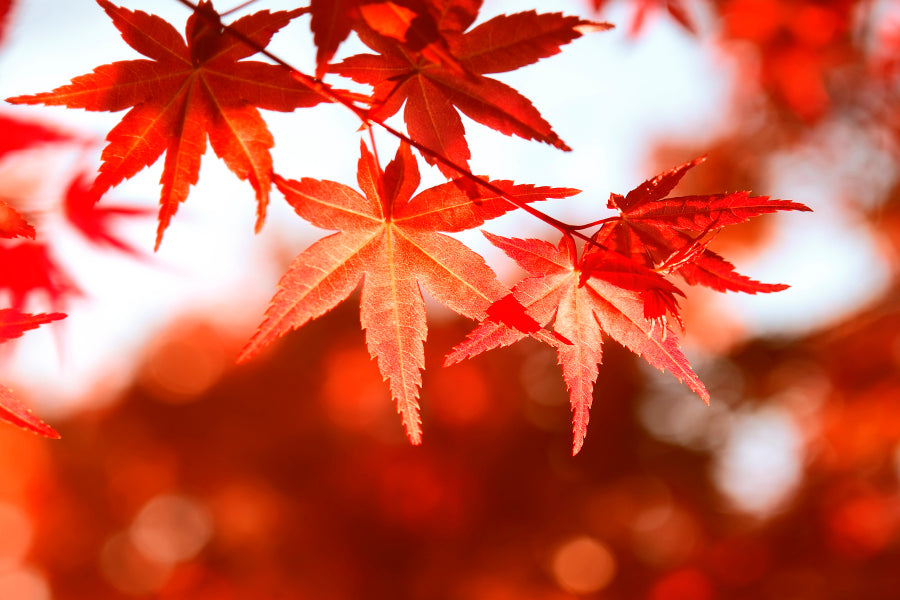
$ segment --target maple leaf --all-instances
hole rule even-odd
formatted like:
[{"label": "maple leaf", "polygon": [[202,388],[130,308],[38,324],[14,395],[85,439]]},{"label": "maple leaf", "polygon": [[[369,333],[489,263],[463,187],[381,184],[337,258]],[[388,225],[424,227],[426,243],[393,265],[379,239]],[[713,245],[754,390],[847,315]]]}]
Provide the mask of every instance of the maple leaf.
[{"label": "maple leaf", "polygon": [[115,248],[127,254],[138,256],[140,252],[113,234],[110,222],[122,218],[143,216],[153,214],[149,209],[120,206],[107,206],[99,207],[97,204],[101,196],[90,184],[90,176],[82,173],[74,176],[66,191],[63,208],[63,214],[67,221],[91,242],[98,246]]},{"label": "maple leaf", "polygon": [[458,73],[464,73],[464,69],[450,53],[439,30],[442,23],[447,23],[463,6],[468,11],[477,11],[481,0],[457,0],[450,2],[439,0],[310,0],[311,26],[317,51],[316,77],[322,78],[337,49],[353,29],[366,28],[370,34],[380,35],[401,45],[409,52],[419,53],[424,58],[437,64],[441,64]]},{"label": "maple leaf", "polygon": [[273,64],[243,60],[267,45],[273,35],[305,10],[271,12],[266,9],[238,19],[230,27],[253,42],[251,47],[223,29],[209,25],[219,19],[210,2],[203,0],[187,21],[184,39],[171,24],[154,15],[119,7],[105,0],[97,0],[130,46],[150,59],[120,61],[98,67],[91,73],[74,78],[71,83],[47,93],[9,98],[13,104],[33,104],[62,105],[96,111],[117,111],[133,107],[109,133],[94,188],[99,195],[152,164],[165,152],[156,247],[180,203],[186,200],[190,186],[196,183],[207,136],[213,149],[239,179],[248,180],[257,194],[257,232],[264,221],[271,184],[273,138],[257,108],[287,112],[317,104],[325,98],[296,80],[288,69]]},{"label": "maple leaf", "polygon": [[[372,106],[369,115],[374,121],[382,121],[398,112],[405,102],[404,118],[410,138],[467,170],[470,155],[459,111],[476,121],[505,134],[545,142],[563,150],[570,150],[529,100],[510,87],[484,74],[511,71],[558,53],[562,46],[581,36],[584,30],[608,29],[612,25],[591,22],[557,13],[539,14],[534,11],[498,16],[466,32],[477,16],[481,2],[436,0],[430,4],[441,10],[438,24],[439,34],[453,61],[438,62],[363,27],[356,29],[362,41],[380,54],[356,55],[330,67],[330,71],[373,87]],[[442,172],[450,178],[459,174],[444,163],[437,163]],[[423,153],[425,160],[433,165],[437,162],[431,154]]]},{"label": "maple leaf", "polygon": [[328,64],[334,56],[339,46],[348,36],[358,17],[358,0],[310,0],[310,10],[311,16],[310,27],[314,35],[313,39],[317,49],[316,62],[316,77],[321,79],[325,74]]},{"label": "maple leaf", "polygon": [[482,0],[359,0],[359,12],[361,19],[357,24],[357,31],[364,30],[368,34],[374,32],[400,45],[405,51],[417,54],[420,58],[460,75],[471,75],[450,51],[445,35],[453,35],[470,24],[470,16],[478,13]]},{"label": "maple leaf", "polygon": [[[422,441],[417,397],[424,365],[424,341],[427,331],[422,287],[438,301],[466,317],[484,319],[490,306],[509,292],[480,256],[458,241],[439,232],[458,232],[475,227],[516,207],[484,186],[476,187],[477,195],[451,181],[413,195],[420,182],[417,164],[408,145],[401,143],[395,157],[383,171],[363,142],[358,167],[358,182],[363,194],[339,183],[305,178],[297,182],[276,177],[275,182],[295,211],[315,226],[339,232],[320,239],[298,256],[280,281],[264,320],[238,359],[243,362],[279,336],[329,311],[361,284],[361,320],[370,354],[377,360],[383,378],[388,381],[409,438],[415,445]],[[492,185],[523,203],[574,195],[578,190],[517,185],[507,181],[491,181]]]},{"label": "maple leaf", "polygon": [[0,343],[20,337],[26,331],[36,328],[41,325],[64,318],[66,315],[62,313],[52,313],[32,314],[24,313],[16,309],[0,309]]},{"label": "maple leaf", "polygon": [[[58,433],[32,414],[30,410],[16,398],[10,390],[4,386],[0,385],[0,419],[44,436],[56,439],[60,437]],[[15,309],[0,309],[0,343],[19,337],[27,330],[34,329],[39,326],[66,317],[63,313],[33,314],[23,313]]]},{"label": "maple leaf", "polygon": [[70,135],[39,124],[20,120],[13,117],[0,115],[0,131],[4,133],[0,137],[0,159],[9,153],[25,149],[41,143],[68,141],[72,139]]},{"label": "maple leaf", "polygon": [[35,234],[34,227],[29,224],[22,216],[22,215],[6,202],[0,199],[0,237],[7,238],[26,237],[34,240]]},{"label": "maple leaf", "polygon": [[[513,294],[533,319],[543,326],[551,322],[554,331],[570,343],[553,342],[570,396],[573,413],[573,456],[581,449],[586,434],[594,386],[602,356],[602,338],[604,333],[661,370],[667,370],[709,403],[709,395],[681,352],[675,335],[659,319],[646,317],[646,295],[651,294],[662,299],[664,305],[674,308],[677,289],[660,275],[647,269],[623,269],[619,257],[591,246],[579,259],[569,238],[564,237],[558,246],[536,239],[506,238],[484,232],[485,236],[532,275],[516,284]],[[527,333],[502,323],[487,321],[481,324],[445,358],[445,365],[452,364],[494,348],[509,345],[526,337]],[[585,257],[595,257],[587,274],[584,267]],[[603,267],[604,259],[609,261],[609,267]]]},{"label": "maple leaf", "polygon": [[12,391],[4,386],[0,384],[0,420],[5,421],[48,438],[57,439],[61,437],[54,429],[32,414],[31,410],[15,397]]},{"label": "maple leaf", "polygon": [[[766,196],[752,196],[746,191],[722,194],[667,197],[688,170],[706,159],[698,158],[668,170],[643,183],[623,197],[614,193],[610,195],[608,207],[619,211],[620,217],[607,220],[595,236],[596,241],[609,249],[629,257],[638,264],[655,269],[697,242],[696,233],[704,234],[726,226],[740,223],[759,215],[781,211],[811,211],[806,205],[787,200],[771,199]],[[719,291],[736,291],[751,293],[780,291],[790,287],[784,284],[766,284],[736,273],[734,266],[716,253],[703,247],[698,247],[689,260],[679,261],[674,271],[689,283],[704,285]]]},{"label": "maple leaf", "polygon": [[51,306],[56,309],[62,306],[66,297],[72,295],[80,295],[80,291],[67,274],[51,256],[46,245],[40,243],[25,242],[10,246],[0,243],[0,290],[5,290],[10,294],[12,307],[21,310],[33,293],[40,291],[46,295]]}]

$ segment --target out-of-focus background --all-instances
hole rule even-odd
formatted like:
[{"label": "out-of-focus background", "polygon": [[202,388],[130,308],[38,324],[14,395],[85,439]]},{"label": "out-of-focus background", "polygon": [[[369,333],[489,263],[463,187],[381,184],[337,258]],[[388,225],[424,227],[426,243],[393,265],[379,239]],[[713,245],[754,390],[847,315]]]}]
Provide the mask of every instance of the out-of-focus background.
[{"label": "out-of-focus background", "polygon": [[[233,366],[289,261],[322,232],[303,224],[276,195],[264,232],[253,236],[253,193],[208,152],[199,183],[174,220],[158,253],[152,253],[160,164],[121,185],[86,211],[81,176],[93,177],[104,135],[122,116],[32,107],[0,107],[0,195],[38,226],[36,242],[3,242],[0,290],[6,303],[21,299],[30,311],[64,310],[70,317],[3,345],[0,377],[64,436],[47,441],[7,426],[0,427],[0,600],[316,598],[697,600],[895,598],[900,594],[900,304],[898,296],[900,89],[900,4],[871,0],[583,1],[487,2],[481,18],[531,8],[609,20],[618,28],[578,39],[558,56],[501,77],[531,99],[575,151],[564,153],[467,123],[474,171],[535,184],[579,187],[585,192],[546,209],[568,222],[602,218],[607,196],[698,155],[710,156],[676,190],[684,194],[747,190],[806,203],[816,212],[766,217],[718,236],[713,246],[751,277],[794,286],[774,295],[722,295],[691,289],[684,304],[686,350],[712,395],[711,407],[612,342],[606,345],[584,450],[572,458],[569,402],[553,350],[526,342],[444,369],[443,356],[473,325],[432,306],[422,398],[425,443],[411,448],[378,370],[365,351],[355,297],[242,366]],[[49,90],[103,63],[135,58],[97,4],[38,0],[1,1],[0,94],[4,97]],[[338,107],[321,106],[287,115],[265,114],[276,141],[276,171],[354,184],[359,123]],[[314,55],[305,16],[277,35],[275,52],[310,73]],[[523,237],[553,235],[528,216],[513,215],[486,225],[487,231]],[[123,5],[160,14],[180,29],[189,12],[175,0],[134,0]],[[474,233],[467,237],[510,285],[518,273]],[[245,11],[286,8],[292,3],[261,0]],[[45,275],[28,283],[10,276],[26,268]],[[378,138],[383,157],[396,147],[390,138]],[[423,165],[425,186],[441,181]],[[361,50],[349,42],[342,56]]]}]

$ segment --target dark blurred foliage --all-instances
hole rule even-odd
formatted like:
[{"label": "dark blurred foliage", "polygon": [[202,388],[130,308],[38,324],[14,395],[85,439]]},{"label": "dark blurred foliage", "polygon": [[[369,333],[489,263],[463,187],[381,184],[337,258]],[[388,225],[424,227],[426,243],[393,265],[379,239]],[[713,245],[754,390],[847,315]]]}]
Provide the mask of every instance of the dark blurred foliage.
[{"label": "dark blurred foliage", "polygon": [[[119,404],[58,424],[65,440],[51,445],[9,428],[0,429],[0,522],[32,532],[29,543],[3,537],[0,550],[8,574],[37,568],[57,599],[151,597],[168,599],[289,598],[341,599],[372,598],[563,599],[584,591],[605,599],[886,599],[896,597],[900,543],[896,451],[900,433],[897,301],[871,309],[831,331],[797,340],[755,340],[704,370],[716,403],[728,402],[727,386],[742,380],[745,399],[725,410],[747,410],[754,401],[808,417],[800,422],[806,459],[802,479],[779,511],[765,520],[743,514],[726,501],[710,474],[716,451],[660,441],[642,423],[640,406],[653,394],[673,403],[678,390],[655,390],[637,360],[610,344],[600,376],[587,443],[579,457],[570,457],[570,414],[551,351],[525,344],[446,369],[429,363],[423,393],[426,440],[422,447],[408,446],[376,369],[366,353],[352,302],[292,334],[267,355],[239,369],[225,368],[236,349],[234,341],[196,319],[177,324],[151,351],[136,382]],[[468,322],[435,323],[428,345],[435,358],[467,332]]]},{"label": "dark blurred foliage", "polygon": [[[782,126],[792,119],[799,119],[802,125],[813,125],[839,114],[843,117],[862,120],[882,128],[884,134],[897,136],[900,123],[897,107],[900,90],[900,9],[896,2],[869,0],[713,0],[709,2],[684,2],[680,0],[624,0],[633,19],[628,28],[639,38],[647,12],[655,11],[666,14],[686,32],[704,41],[715,41],[723,52],[735,58],[740,71],[738,97],[753,104],[757,102],[759,91],[763,93],[778,122],[768,124]],[[587,3],[595,12],[603,12],[612,3],[605,0],[591,0]],[[707,25],[701,28],[695,25],[699,15]]]},{"label": "dark blurred foliage", "polygon": [[866,49],[854,43],[855,28],[874,27],[875,22],[853,21],[854,11],[864,11],[875,3],[846,0],[823,2],[815,0],[726,0],[720,4],[723,43],[745,42],[756,51],[755,64],[745,66],[749,81],[756,80],[770,94],[773,101],[808,122],[823,118],[832,103],[847,93],[859,94],[861,90],[847,88],[848,81],[860,76],[853,70],[861,63]]},{"label": "dark blurred foliage", "polygon": [[[900,595],[900,199],[895,173],[884,191],[855,189],[841,208],[848,220],[862,220],[882,250],[892,281],[869,305],[806,334],[749,339],[736,332],[740,315],[725,315],[702,298],[687,303],[685,320],[695,345],[720,352],[697,366],[713,397],[710,408],[612,343],[606,346],[584,449],[573,459],[569,405],[552,350],[528,342],[444,369],[440,358],[470,330],[471,322],[432,320],[422,395],[425,443],[415,448],[407,443],[385,385],[365,350],[354,301],[346,302],[245,366],[231,366],[242,341],[194,316],[175,323],[147,352],[139,377],[118,403],[54,423],[64,439],[53,444],[5,426],[0,436],[0,600],[159,598],[165,600],[302,599],[607,600],[890,600]],[[711,6],[722,50],[737,55],[745,87],[733,130],[703,148],[661,143],[648,174],[706,152],[710,162],[685,178],[679,192],[746,189],[768,194],[770,157],[808,142],[834,121],[848,121],[859,135],[838,161],[861,150],[897,151],[900,38],[896,5],[849,1],[733,0]],[[773,221],[761,219],[713,241],[732,250],[764,246]],[[761,423],[749,453],[764,469],[741,471],[737,442],[752,423]],[[775,488],[768,503],[748,503],[755,493]]]}]

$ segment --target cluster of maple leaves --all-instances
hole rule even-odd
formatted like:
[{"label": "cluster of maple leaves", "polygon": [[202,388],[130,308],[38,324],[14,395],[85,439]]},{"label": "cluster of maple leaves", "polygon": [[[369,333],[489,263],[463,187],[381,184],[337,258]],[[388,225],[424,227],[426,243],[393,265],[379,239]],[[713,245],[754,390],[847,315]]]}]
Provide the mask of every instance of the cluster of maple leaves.
[{"label": "cluster of maple leaves", "polygon": [[[281,335],[327,312],[361,286],[361,318],[368,348],[389,385],[411,442],[421,442],[418,399],[427,330],[422,289],[451,309],[481,323],[446,359],[447,364],[532,336],[556,348],[574,413],[574,453],[583,443],[605,334],[685,383],[707,403],[710,398],[680,349],[671,321],[680,325],[677,296],[684,295],[671,278],[721,291],[772,292],[787,286],[761,283],[737,273],[730,263],[706,247],[717,229],[779,210],[809,210],[802,204],[739,192],[697,196],[669,197],[681,177],[703,159],[688,162],[649,179],[624,196],[611,193],[607,205],[615,214],[586,225],[564,224],[534,207],[537,201],[575,196],[580,190],[537,186],[472,175],[461,113],[497,131],[569,150],[565,143],[524,95],[488,75],[516,70],[553,55],[584,33],[609,29],[611,25],[555,13],[524,12],[497,16],[476,26],[482,0],[311,0],[309,6],[289,11],[260,10],[226,25],[208,0],[193,6],[183,35],[156,15],[97,0],[127,44],[147,58],[105,64],[50,92],[8,98],[12,104],[47,104],[98,111],[129,111],[109,133],[94,183],[78,182],[93,203],[118,184],[164,157],[156,247],[197,177],[207,141],[234,174],[253,188],[257,205],[257,231],[263,224],[273,183],[300,217],[332,233],[300,253],[280,282],[262,323],[238,359],[246,360]],[[275,142],[258,109],[289,111],[337,102],[359,116],[373,146],[361,141],[357,180],[361,193],[341,183],[307,178],[292,180],[275,172],[270,151]],[[561,231],[559,243],[484,234],[531,275],[509,291],[478,254],[445,233],[466,231],[513,210],[524,210]],[[315,76],[304,74],[265,50],[274,34],[307,12],[317,51]],[[371,130],[380,127],[401,140],[395,157],[384,167],[378,162]],[[414,150],[449,181],[419,192],[420,171]],[[374,52],[332,62],[340,45],[352,32]],[[12,313],[8,337],[63,315],[27,315]],[[330,73],[372,86],[368,97],[344,91],[322,81]],[[16,211],[7,206],[5,236],[34,234]],[[51,431],[24,418],[23,407],[7,401],[9,419],[43,434]],[[403,108],[404,132],[385,122]],[[261,51],[270,61],[245,60]]]},{"label": "cluster of maple leaves", "polygon": [[[80,290],[53,255],[47,241],[39,236],[34,224],[42,218],[41,211],[31,211],[28,197],[0,183],[0,290],[9,304],[0,309],[0,343],[8,342],[39,326],[63,319],[66,315],[61,311],[67,297],[80,294]],[[139,252],[114,234],[112,224],[118,218],[148,214],[146,209],[121,206],[98,206],[99,195],[91,188],[92,175],[76,168],[72,173],[65,190],[59,210],[64,221],[91,243],[103,248],[113,248],[135,256]],[[0,161],[48,144],[84,146],[86,142],[73,135],[38,123],[22,120],[15,116],[0,114]],[[34,415],[7,387],[0,385],[0,420],[4,420],[49,437],[58,438],[58,433]],[[3,43],[14,4],[11,0],[0,0],[0,43]],[[51,312],[29,312],[32,297],[43,295],[49,300]]]}]

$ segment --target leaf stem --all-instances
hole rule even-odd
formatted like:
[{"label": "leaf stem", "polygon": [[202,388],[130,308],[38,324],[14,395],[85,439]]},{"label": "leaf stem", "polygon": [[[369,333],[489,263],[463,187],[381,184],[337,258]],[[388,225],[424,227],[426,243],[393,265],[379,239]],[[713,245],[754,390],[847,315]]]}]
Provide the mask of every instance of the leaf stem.
[{"label": "leaf stem", "polygon": [[377,146],[374,135],[374,131],[369,122],[365,122],[364,125],[369,135],[370,144],[371,144],[375,162],[378,167],[379,171],[382,171],[382,168],[378,153]]},{"label": "leaf stem", "polygon": [[581,230],[602,225],[608,222],[614,221],[619,219],[620,217],[616,216],[612,216],[589,223],[582,225],[569,225],[574,230]]}]

